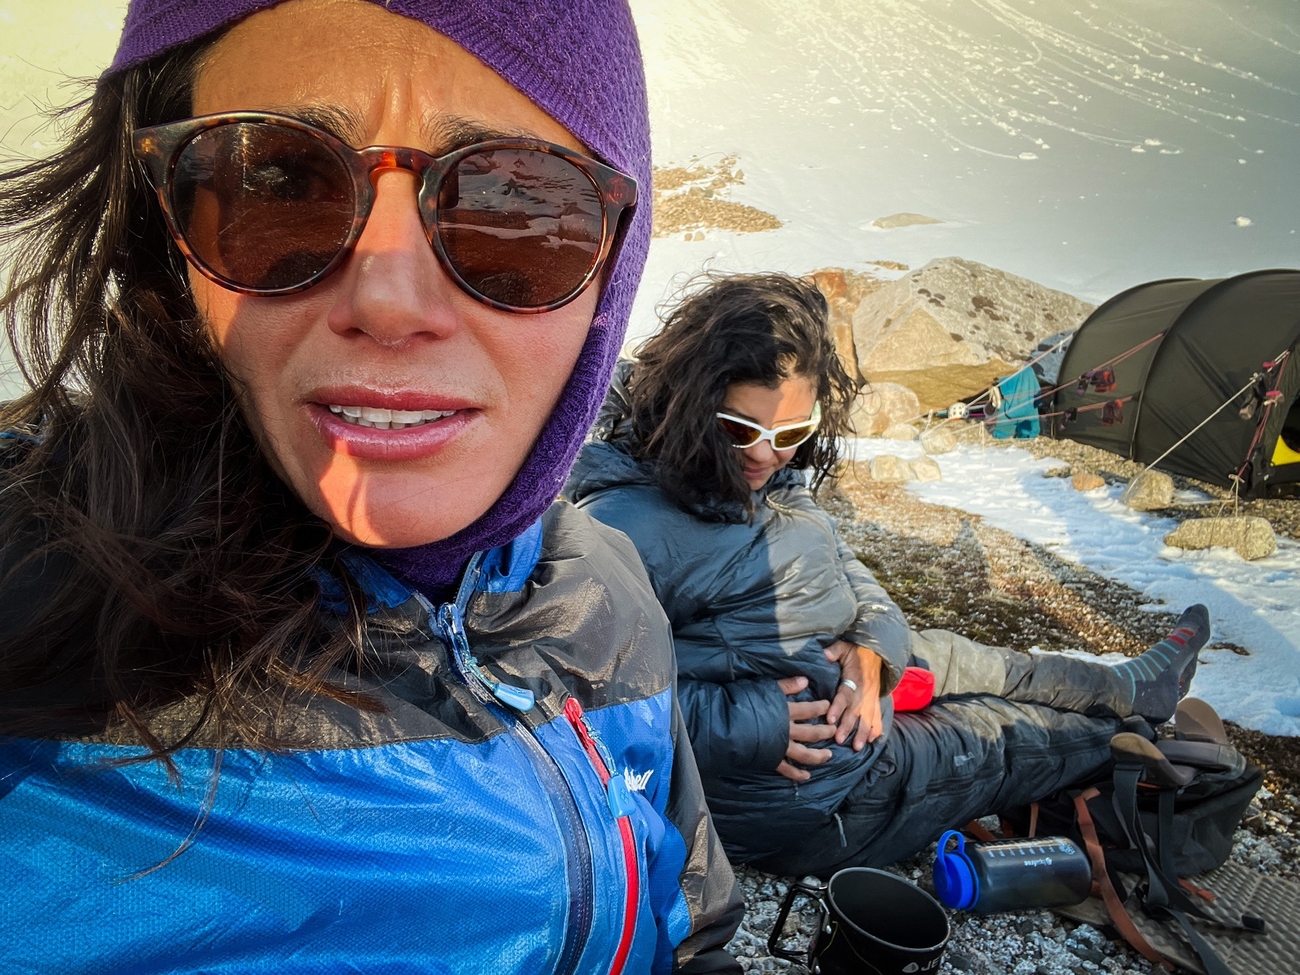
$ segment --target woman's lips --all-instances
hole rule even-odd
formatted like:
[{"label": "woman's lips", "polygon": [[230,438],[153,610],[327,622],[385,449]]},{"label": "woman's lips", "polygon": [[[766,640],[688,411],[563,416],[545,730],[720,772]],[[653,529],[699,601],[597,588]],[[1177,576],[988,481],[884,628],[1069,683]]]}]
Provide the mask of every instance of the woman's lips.
[{"label": "woman's lips", "polygon": [[[439,419],[400,429],[379,429],[372,426],[361,426],[332,411],[329,406],[318,402],[307,403],[308,414],[332,451],[360,459],[387,462],[402,462],[422,459],[437,453],[457,439],[482,416],[481,411],[473,408],[460,408]],[[413,410],[423,408],[408,397],[398,405],[381,407],[379,402],[369,403],[376,408],[404,409]],[[444,404],[425,408],[446,412],[449,407]],[[339,405],[340,399],[330,399],[328,403]],[[342,399],[342,403],[352,404],[355,400]]]}]

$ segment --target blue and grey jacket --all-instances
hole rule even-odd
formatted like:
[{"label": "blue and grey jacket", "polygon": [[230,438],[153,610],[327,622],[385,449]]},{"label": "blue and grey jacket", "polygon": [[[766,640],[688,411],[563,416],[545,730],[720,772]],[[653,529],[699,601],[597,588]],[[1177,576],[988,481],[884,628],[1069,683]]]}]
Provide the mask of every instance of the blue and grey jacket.
[{"label": "blue and grey jacket", "polygon": [[[112,973],[380,972],[611,973],[740,971],[724,949],[743,912],[736,886],[709,820],[676,700],[669,628],[628,541],[561,503],[519,540],[474,560],[454,601],[435,607],[356,551],[348,566],[369,597],[363,676],[339,674],[338,683],[383,702],[377,714],[315,696],[289,708],[276,732],[313,746],[274,753],[229,745],[219,752],[200,741],[176,753],[177,781],[157,761],[121,764],[145,751],[123,731],[70,741],[0,739],[0,936],[5,971]],[[196,702],[183,701],[156,717],[157,728],[192,719]]]},{"label": "blue and grey jacket", "polygon": [[892,725],[892,701],[882,701],[885,734],[859,753],[831,742],[832,760],[810,769],[813,778],[800,786],[774,771],[790,741],[788,703],[776,680],[798,674],[809,678],[809,688],[795,699],[833,699],[840,675],[839,665],[827,662],[822,651],[839,637],[877,651],[885,664],[882,692],[892,690],[908,661],[910,634],[904,615],[838,535],[833,519],[817,505],[799,470],[781,470],[756,494],[754,519],[720,509],[697,512],[680,509],[657,487],[651,466],[633,457],[625,386],[630,366],[622,362],[590,443],[585,444],[563,493],[580,509],[631,537],[672,626],[679,674],[678,691],[715,823],[732,860],[761,864],[829,821],[849,791],[871,771]]}]

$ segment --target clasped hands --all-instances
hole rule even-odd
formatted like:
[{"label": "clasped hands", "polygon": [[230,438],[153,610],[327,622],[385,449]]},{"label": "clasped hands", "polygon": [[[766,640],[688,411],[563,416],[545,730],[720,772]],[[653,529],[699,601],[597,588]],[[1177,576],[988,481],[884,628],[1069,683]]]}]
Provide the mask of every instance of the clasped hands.
[{"label": "clasped hands", "polygon": [[[789,742],[784,757],[775,770],[795,782],[806,782],[812,773],[791,763],[815,766],[829,761],[832,755],[830,748],[814,748],[809,745],[833,738],[840,745],[852,739],[853,749],[858,752],[882,733],[882,721],[880,701],[881,659],[873,650],[839,639],[824,650],[827,660],[841,665],[841,681],[832,701],[789,701]],[[794,695],[808,687],[808,678],[801,675],[779,679],[778,684],[785,695]]]}]

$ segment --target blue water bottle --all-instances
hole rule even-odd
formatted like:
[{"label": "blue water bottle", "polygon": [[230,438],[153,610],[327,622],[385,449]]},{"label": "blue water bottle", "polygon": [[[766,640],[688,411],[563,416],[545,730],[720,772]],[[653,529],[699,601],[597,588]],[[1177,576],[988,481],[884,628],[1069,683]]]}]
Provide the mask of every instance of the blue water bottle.
[{"label": "blue water bottle", "polygon": [[934,883],[939,900],[947,907],[983,914],[1077,904],[1088,897],[1092,884],[1091,864],[1085,851],[1067,837],[1049,837],[968,844],[965,836],[956,831],[949,831],[940,836],[933,872]]}]

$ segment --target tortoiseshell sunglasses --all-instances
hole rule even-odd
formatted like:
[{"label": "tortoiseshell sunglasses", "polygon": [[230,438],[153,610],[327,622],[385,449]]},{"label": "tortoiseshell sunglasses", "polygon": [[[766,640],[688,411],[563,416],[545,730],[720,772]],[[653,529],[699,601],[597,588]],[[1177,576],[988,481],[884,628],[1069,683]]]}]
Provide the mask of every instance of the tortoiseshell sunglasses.
[{"label": "tortoiseshell sunglasses", "polygon": [[187,259],[198,271],[229,290],[259,296],[286,295],[309,289],[339,267],[359,240],[374,202],[373,172],[386,169],[408,169],[419,178],[418,209],[425,232],[442,266],[463,291],[492,308],[519,313],[545,313],[571,302],[593,282],[610,253],[622,214],[637,204],[637,181],[610,167],[558,145],[530,139],[498,139],[468,145],[437,157],[414,148],[378,146],[355,150],[324,130],[290,117],[258,112],[238,112],[196,118],[135,130],[134,147],[157,191],[169,230]]}]

